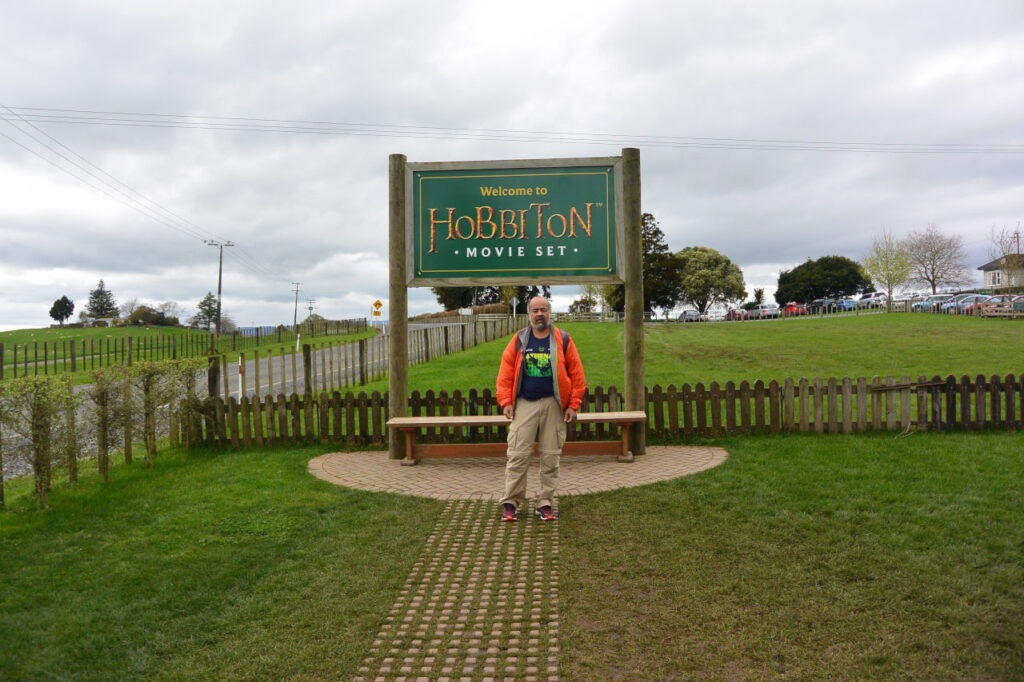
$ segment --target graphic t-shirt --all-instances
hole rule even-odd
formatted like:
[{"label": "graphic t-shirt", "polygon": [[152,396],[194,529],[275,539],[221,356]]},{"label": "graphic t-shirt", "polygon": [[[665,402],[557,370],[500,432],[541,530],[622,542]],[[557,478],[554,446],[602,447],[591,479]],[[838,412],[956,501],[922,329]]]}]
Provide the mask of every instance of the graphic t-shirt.
[{"label": "graphic t-shirt", "polygon": [[554,393],[553,386],[550,347],[551,334],[544,338],[538,339],[531,331],[529,340],[523,354],[524,371],[520,396],[530,400],[535,400],[546,397],[551,397]]}]

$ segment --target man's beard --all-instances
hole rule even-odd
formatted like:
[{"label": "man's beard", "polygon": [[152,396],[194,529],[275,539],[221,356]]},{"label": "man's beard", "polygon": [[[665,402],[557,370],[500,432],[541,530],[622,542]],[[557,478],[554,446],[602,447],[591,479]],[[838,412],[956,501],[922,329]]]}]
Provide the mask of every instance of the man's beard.
[{"label": "man's beard", "polygon": [[531,323],[533,328],[537,330],[543,330],[547,328],[548,324],[547,320],[542,319],[540,320],[535,320]]}]

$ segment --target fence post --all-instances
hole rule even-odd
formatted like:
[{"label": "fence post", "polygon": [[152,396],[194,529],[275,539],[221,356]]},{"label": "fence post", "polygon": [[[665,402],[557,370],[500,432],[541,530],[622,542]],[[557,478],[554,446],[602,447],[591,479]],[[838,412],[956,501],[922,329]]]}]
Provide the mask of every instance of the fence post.
[{"label": "fence post", "polygon": [[209,356],[208,361],[208,371],[207,375],[208,383],[208,393],[211,398],[216,398],[218,394],[220,370],[220,361],[218,356]]},{"label": "fence post", "polygon": [[132,366],[132,360],[133,338],[129,335],[126,339],[127,346],[126,361],[126,366]]},{"label": "fence post", "polygon": [[311,348],[310,344],[303,344],[302,349],[303,367],[304,389],[304,394],[311,394],[313,389],[312,386],[312,361]]},{"label": "fence post", "polygon": [[366,339],[361,339],[358,341],[359,355],[359,367],[360,385],[365,385],[367,382],[367,373],[366,350]]},{"label": "fence post", "polygon": [[[4,378],[5,348],[4,344],[0,342],[0,380],[1,382]],[[2,498],[0,498],[0,504],[2,504]],[[1,491],[0,495],[2,495]]]}]

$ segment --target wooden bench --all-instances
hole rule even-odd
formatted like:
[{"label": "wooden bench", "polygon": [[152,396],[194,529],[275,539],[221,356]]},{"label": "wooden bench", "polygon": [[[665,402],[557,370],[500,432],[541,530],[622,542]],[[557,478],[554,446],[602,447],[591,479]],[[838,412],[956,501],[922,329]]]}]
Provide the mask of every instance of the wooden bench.
[{"label": "wooden bench", "polygon": [[[446,416],[397,417],[387,420],[387,427],[404,432],[405,456],[402,465],[415,465],[418,459],[434,458],[505,457],[507,450],[507,443],[416,443],[416,435],[421,427],[484,427],[509,426],[512,422],[502,415],[470,416]],[[610,441],[566,441],[561,454],[569,456],[602,455],[616,455],[619,462],[633,462],[633,456],[629,448],[629,432],[632,425],[645,423],[648,417],[644,411],[578,413],[578,422],[582,424],[612,424],[621,426],[621,439]],[[536,443],[533,454],[537,454]]]}]

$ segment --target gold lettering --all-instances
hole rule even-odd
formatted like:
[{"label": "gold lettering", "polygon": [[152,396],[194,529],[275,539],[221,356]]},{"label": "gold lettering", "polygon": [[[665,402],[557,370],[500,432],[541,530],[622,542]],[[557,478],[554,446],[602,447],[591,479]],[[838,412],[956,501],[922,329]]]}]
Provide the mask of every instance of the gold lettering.
[{"label": "gold lettering", "polygon": [[531,203],[529,206],[530,210],[536,207],[537,211],[537,239],[543,238],[543,207],[550,207],[550,203]]},{"label": "gold lettering", "polygon": [[[546,224],[548,233],[554,238],[560,238],[566,235],[568,224],[565,215],[556,213],[549,217]],[[555,219],[559,219],[562,223],[562,231],[558,234],[554,233],[551,227],[552,221]]]},{"label": "gold lettering", "polygon": [[[500,239],[515,239],[518,233],[518,227],[515,219],[516,217],[515,211],[511,209],[503,209],[499,212],[500,218]],[[510,225],[514,230],[511,234],[506,233],[506,225]]]},{"label": "gold lettering", "polygon": [[[493,220],[494,214],[494,209],[490,206],[476,206],[477,222],[477,239],[491,239],[496,235],[498,228],[497,223]],[[491,226],[490,234],[486,236],[483,233],[483,226],[485,222]],[[488,213],[486,219],[482,216],[485,209]]]},{"label": "gold lettering", "polygon": [[579,221],[579,226],[586,234],[588,238],[592,236],[592,209],[593,203],[585,203],[586,209],[586,222],[584,222],[576,207],[572,207],[570,211],[569,232],[569,236],[576,237],[575,226],[576,221]]},{"label": "gold lettering", "polygon": [[[465,240],[472,239],[474,235],[475,226],[472,216],[461,216],[455,220],[454,227],[455,235],[459,238]],[[464,235],[459,228],[460,225],[464,220],[469,222],[470,229],[468,234]]]},{"label": "gold lettering", "polygon": [[521,240],[526,238],[525,232],[526,224],[526,214],[529,209],[520,209],[519,212],[520,221],[519,230],[520,228],[519,237]]},{"label": "gold lettering", "polygon": [[432,253],[436,252],[435,244],[436,232],[436,225],[441,224],[448,224],[448,239],[453,239],[452,228],[452,221],[455,208],[447,208],[448,215],[447,220],[437,220],[435,217],[437,208],[430,208],[430,248],[428,253]]}]

